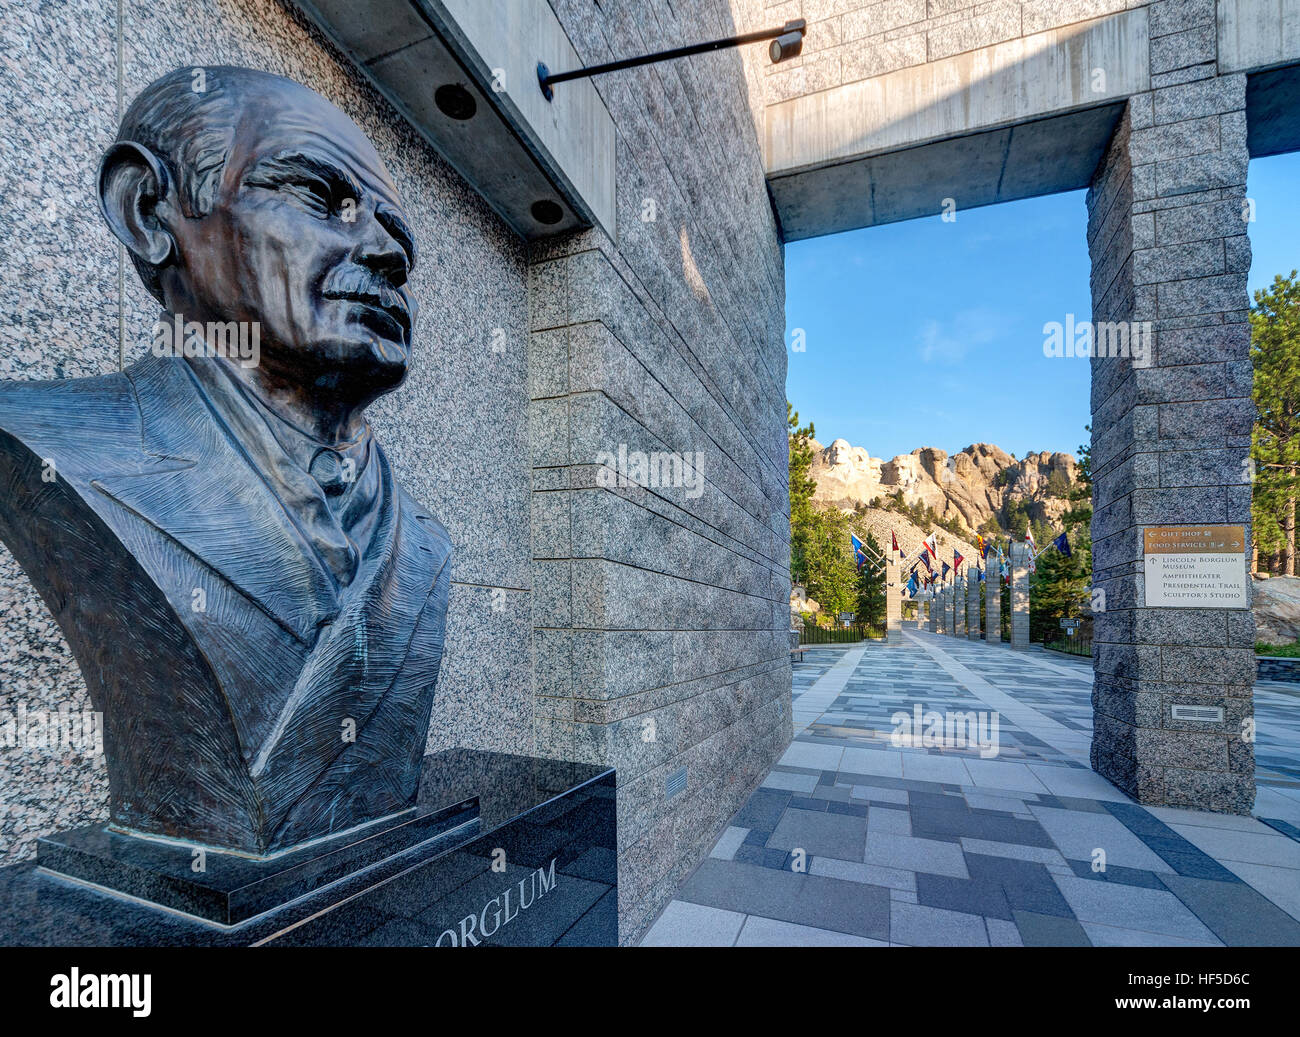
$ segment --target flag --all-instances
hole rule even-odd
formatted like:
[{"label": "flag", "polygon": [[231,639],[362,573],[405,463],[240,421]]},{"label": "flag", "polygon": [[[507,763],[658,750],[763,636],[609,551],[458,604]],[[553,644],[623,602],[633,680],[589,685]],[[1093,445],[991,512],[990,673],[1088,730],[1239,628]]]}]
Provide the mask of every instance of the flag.
[{"label": "flag", "polygon": [[892,550],[901,553],[901,550],[898,543],[896,533],[891,529],[892,546]]},{"label": "flag", "polygon": [[942,567],[941,576],[946,579],[947,574],[951,570],[947,562],[943,562]]},{"label": "flag", "polygon": [[1031,555],[1037,552],[1037,546],[1032,532],[1032,528],[1028,528],[1026,533],[1025,542],[1031,547]]},{"label": "flag", "polygon": [[981,558],[985,558],[987,554],[987,546],[982,534],[977,534],[976,541],[976,546]]},{"label": "flag", "polygon": [[914,597],[918,588],[917,578],[913,573],[910,577],[906,586],[910,596]]},{"label": "flag", "polygon": [[955,573],[964,560],[963,556],[954,549],[954,560],[953,569]]},{"label": "flag", "polygon": [[933,570],[929,557],[926,553],[922,553],[919,557],[919,561],[926,565],[928,571],[932,574]]},{"label": "flag", "polygon": [[978,582],[985,582],[985,572],[983,568],[977,569],[978,577]]},{"label": "flag", "polygon": [[1067,537],[1066,532],[1063,531],[1053,542],[1058,551],[1068,558],[1072,557],[1072,552]]},{"label": "flag", "polygon": [[936,534],[932,533],[931,535],[923,540],[923,546],[930,556],[937,561],[937,545]]},{"label": "flag", "polygon": [[851,533],[851,541],[855,556],[856,565],[859,572],[867,560],[867,557],[862,543],[855,535]]}]

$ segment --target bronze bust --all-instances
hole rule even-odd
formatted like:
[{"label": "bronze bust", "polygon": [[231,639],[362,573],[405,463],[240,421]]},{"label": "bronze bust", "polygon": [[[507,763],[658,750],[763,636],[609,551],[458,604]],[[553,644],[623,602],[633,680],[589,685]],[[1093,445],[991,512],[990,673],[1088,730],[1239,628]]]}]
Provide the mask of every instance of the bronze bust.
[{"label": "bronze bust", "polygon": [[438,519],[402,491],[363,413],[369,403],[400,385],[408,369],[416,307],[407,280],[417,255],[397,191],[372,144],[353,122],[312,90],[276,76],[239,67],[180,68],[149,85],[130,106],[98,173],[102,213],[166,315],[155,328],[151,356],[119,373],[96,378],[0,383],[0,533],[62,627],[103,720],[112,824],[119,829],[262,856],[400,812],[414,803],[444,639],[451,545]]}]

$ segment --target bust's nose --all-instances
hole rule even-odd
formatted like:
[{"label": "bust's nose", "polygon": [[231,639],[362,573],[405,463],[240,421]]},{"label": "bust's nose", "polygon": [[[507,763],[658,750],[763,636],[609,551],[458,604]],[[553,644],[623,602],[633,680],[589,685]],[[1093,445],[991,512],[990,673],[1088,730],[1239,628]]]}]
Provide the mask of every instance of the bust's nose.
[{"label": "bust's nose", "polygon": [[375,216],[372,212],[366,220],[365,235],[358,249],[357,260],[360,264],[384,277],[395,287],[401,287],[406,283],[409,273],[409,261],[404,249]]}]

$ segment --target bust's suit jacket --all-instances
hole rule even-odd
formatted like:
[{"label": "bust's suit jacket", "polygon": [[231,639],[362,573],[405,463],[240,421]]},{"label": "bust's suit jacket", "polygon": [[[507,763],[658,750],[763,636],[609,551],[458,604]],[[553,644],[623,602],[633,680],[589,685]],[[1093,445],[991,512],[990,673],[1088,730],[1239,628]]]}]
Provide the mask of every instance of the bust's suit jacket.
[{"label": "bust's suit jacket", "polygon": [[128,829],[263,855],[409,807],[415,797],[444,638],[451,546],[443,525],[397,486],[383,451],[374,445],[381,483],[374,529],[351,584],[340,590],[286,508],[209,406],[185,359],[154,357],[109,377],[0,384],[0,534],[39,591],[66,635],[103,722],[112,822]]}]

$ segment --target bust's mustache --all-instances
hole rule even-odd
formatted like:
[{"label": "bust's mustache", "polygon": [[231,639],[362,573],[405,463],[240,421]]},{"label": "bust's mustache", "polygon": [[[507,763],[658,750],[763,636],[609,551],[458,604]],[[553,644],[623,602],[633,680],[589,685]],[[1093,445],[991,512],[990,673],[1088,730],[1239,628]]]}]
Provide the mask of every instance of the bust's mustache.
[{"label": "bust's mustache", "polygon": [[408,338],[412,329],[412,319],[409,307],[402,293],[380,274],[355,266],[348,266],[332,272],[326,279],[322,289],[322,296],[327,299],[355,301],[381,309],[400,325]]}]

